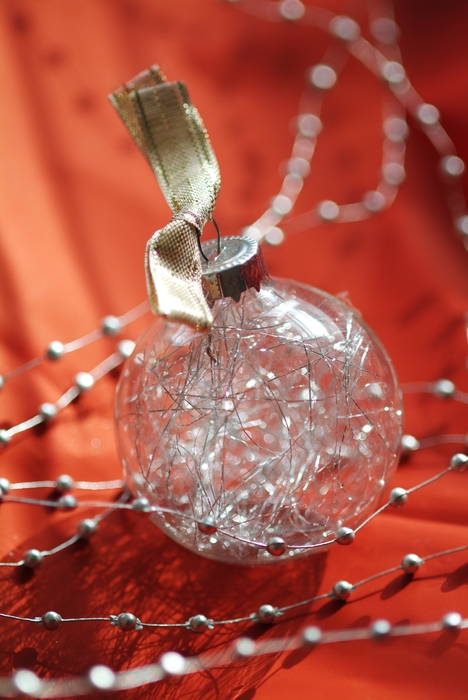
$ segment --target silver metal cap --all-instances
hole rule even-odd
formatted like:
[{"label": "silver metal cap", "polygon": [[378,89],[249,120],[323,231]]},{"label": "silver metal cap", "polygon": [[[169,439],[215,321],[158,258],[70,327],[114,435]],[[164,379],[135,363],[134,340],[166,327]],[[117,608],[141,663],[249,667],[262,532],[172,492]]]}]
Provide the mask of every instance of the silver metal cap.
[{"label": "silver metal cap", "polygon": [[211,304],[224,297],[230,297],[238,302],[242,293],[251,287],[259,291],[261,281],[269,277],[265,262],[260,248],[257,242],[248,236],[240,236],[238,237],[225,237],[220,239],[220,251],[218,255],[218,241],[214,239],[203,243],[202,248],[209,262],[202,261],[202,270],[203,276],[202,283],[207,301]]}]

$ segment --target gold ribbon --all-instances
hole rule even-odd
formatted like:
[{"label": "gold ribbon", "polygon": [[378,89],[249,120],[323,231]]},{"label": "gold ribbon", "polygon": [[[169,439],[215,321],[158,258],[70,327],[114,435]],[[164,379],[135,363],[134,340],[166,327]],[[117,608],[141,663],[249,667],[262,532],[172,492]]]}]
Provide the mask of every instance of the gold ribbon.
[{"label": "gold ribbon", "polygon": [[204,329],[211,328],[213,318],[202,289],[202,268],[197,241],[205,224],[210,221],[220,186],[220,175],[217,162],[199,113],[191,103],[185,86],[182,82],[168,83],[158,66],[153,66],[110,95],[110,100],[139,148],[153,169],[166,199],[174,214],[169,224],[154,234],[147,244],[145,262],[148,293],[153,312]]}]

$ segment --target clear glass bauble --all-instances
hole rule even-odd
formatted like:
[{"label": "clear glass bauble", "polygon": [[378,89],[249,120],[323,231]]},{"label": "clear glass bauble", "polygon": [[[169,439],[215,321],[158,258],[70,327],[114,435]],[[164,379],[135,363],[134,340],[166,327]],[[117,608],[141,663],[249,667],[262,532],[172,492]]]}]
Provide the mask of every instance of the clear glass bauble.
[{"label": "clear glass bauble", "polygon": [[[150,516],[167,535],[192,551],[219,561],[246,565],[269,564],[318,551],[309,546],[332,539],[340,526],[356,527],[375,509],[396,467],[400,447],[402,419],[401,395],[391,363],[379,340],[354,311],[338,299],[315,289],[284,280],[264,281],[259,293],[252,289],[244,293],[238,303],[228,297],[214,303],[214,326],[209,334],[158,317],[139,340],[132,356],[126,361],[117,391],[116,412],[118,443],[126,478],[134,495],[147,497],[154,510]],[[287,543],[287,551],[279,558],[267,552],[266,544],[277,536]],[[217,530],[211,533],[198,524],[209,515],[216,521]]]}]

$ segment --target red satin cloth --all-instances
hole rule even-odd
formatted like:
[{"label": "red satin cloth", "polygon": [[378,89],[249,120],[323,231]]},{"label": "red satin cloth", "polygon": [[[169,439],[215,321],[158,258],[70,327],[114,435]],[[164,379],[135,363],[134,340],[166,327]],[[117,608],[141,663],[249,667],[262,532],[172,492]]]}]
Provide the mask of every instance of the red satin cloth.
[{"label": "red satin cloth", "polygon": [[[220,163],[223,183],[215,215],[223,235],[233,235],[260,215],[281,184],[278,166],[289,157],[292,140],[290,121],[295,116],[306,69],[320,60],[328,40],[322,31],[286,23],[268,24],[240,12],[235,5],[211,0],[46,0],[1,0],[0,5],[0,370],[4,373],[43,352],[50,340],[70,341],[96,328],[104,314],[122,314],[145,298],[143,256],[146,239],[171,216],[151,172],[106,100],[107,93],[157,61],[171,80],[184,80],[204,120]],[[282,606],[329,590],[339,578],[355,582],[398,564],[409,551],[423,556],[467,543],[468,474],[452,474],[410,497],[407,507],[381,515],[361,532],[352,546],[273,569],[250,570],[204,561],[168,540],[143,516],[116,514],[103,521],[95,538],[47,559],[35,572],[0,568],[0,612],[32,617],[54,609],[64,617],[107,616],[129,610],[145,621],[182,622],[197,612],[218,619],[248,614],[264,603]],[[297,234],[279,248],[264,249],[271,274],[302,281],[334,293],[345,291],[386,346],[402,382],[450,378],[467,391],[465,314],[468,308],[468,254],[453,231],[435,152],[410,119],[406,181],[390,210],[360,224],[326,225]],[[455,609],[467,616],[468,557],[465,551],[426,563],[412,582],[397,573],[360,588],[345,606],[328,601],[285,616],[272,629],[253,624],[221,628],[200,637],[182,629],[125,633],[105,623],[65,624],[54,633],[29,623],[0,620],[0,674],[26,667],[49,679],[81,674],[98,662],[119,670],[156,660],[167,649],[187,654],[218,648],[241,633],[262,639],[293,634],[309,623],[332,629],[367,626],[372,620],[430,622]],[[381,645],[363,642],[329,645],[306,652],[272,655],[117,695],[122,698],[325,699],[363,700],[467,698],[467,632],[393,639]],[[377,184],[381,154],[381,83],[351,58],[323,111],[324,131],[297,211],[305,211],[321,199],[352,202]],[[1,474],[12,481],[50,479],[67,472],[77,479],[113,479],[121,474],[113,439],[112,405],[116,376],[107,377],[64,411],[50,429],[17,438],[1,453]],[[426,101],[437,105],[461,157],[468,161],[466,126],[468,111],[466,34],[468,6],[463,0],[443,2],[396,2],[404,62],[411,79]],[[77,371],[90,369],[115,347],[115,340],[107,339],[7,383],[0,397],[0,421],[4,428],[34,415],[40,402],[55,400],[72,382]],[[2,560],[15,561],[29,548],[50,549],[69,537],[84,513],[58,514],[49,510],[4,503],[0,508]],[[406,397],[406,431],[420,437],[466,432],[468,407],[425,395]],[[462,444],[421,451],[401,466],[393,484],[409,488],[441,471]],[[322,5],[364,19],[365,1],[345,3],[327,0]],[[150,320],[148,316],[125,332],[135,338]]]}]

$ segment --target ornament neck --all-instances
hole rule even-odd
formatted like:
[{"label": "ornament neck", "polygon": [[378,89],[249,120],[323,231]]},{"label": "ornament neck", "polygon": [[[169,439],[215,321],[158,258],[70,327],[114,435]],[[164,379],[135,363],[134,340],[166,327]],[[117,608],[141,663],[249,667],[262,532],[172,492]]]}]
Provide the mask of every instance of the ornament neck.
[{"label": "ornament neck", "polygon": [[221,248],[218,254],[218,240],[210,240],[202,245],[204,255],[208,260],[203,262],[202,266],[203,278],[202,284],[205,296],[209,304],[213,305],[215,301],[227,297],[233,298],[238,303],[243,292],[251,288],[260,291],[260,283],[269,277],[265,261],[258,242],[247,236],[221,238]]}]

